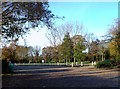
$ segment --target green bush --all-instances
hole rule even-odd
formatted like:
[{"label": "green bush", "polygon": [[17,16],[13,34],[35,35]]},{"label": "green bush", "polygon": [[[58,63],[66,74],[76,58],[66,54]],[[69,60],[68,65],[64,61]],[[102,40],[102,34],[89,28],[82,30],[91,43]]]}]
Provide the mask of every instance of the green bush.
[{"label": "green bush", "polygon": [[113,66],[113,61],[111,60],[103,60],[105,61],[101,61],[96,64],[97,69],[98,68],[111,67]]},{"label": "green bush", "polygon": [[51,61],[50,63],[57,63],[55,61]]},{"label": "green bush", "polygon": [[116,66],[117,64],[118,63],[114,60],[110,60],[112,65],[112,66]]},{"label": "green bush", "polygon": [[91,62],[87,61],[84,61],[84,64],[89,64]]}]

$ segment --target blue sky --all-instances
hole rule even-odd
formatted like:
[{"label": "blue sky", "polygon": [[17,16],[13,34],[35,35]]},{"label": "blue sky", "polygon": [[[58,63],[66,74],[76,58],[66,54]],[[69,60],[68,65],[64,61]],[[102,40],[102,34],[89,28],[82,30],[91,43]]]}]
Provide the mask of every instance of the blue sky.
[{"label": "blue sky", "polygon": [[[50,5],[49,9],[56,15],[61,16],[65,16],[65,19],[63,20],[56,20],[56,24],[58,25],[63,24],[67,22],[75,21],[79,21],[79,22],[83,23],[83,25],[87,32],[93,33],[96,36],[101,36],[105,34],[108,30],[110,26],[107,25],[111,25],[114,20],[114,19],[118,18],[118,2],[50,2],[49,5]],[[32,30],[30,35],[28,35],[26,39],[27,45],[32,46],[41,46],[42,48],[46,46],[49,46],[50,44],[48,40],[45,35],[46,34],[46,30],[44,29],[37,32],[36,32]],[[24,44],[23,40],[21,38],[19,44]]]},{"label": "blue sky", "polygon": [[116,2],[50,2],[49,5],[50,3],[50,8],[54,14],[58,15],[59,16],[65,16],[65,17],[64,21],[58,21],[57,19],[56,23],[59,24],[70,21],[78,21],[82,23],[83,23],[84,27],[89,31],[87,32],[95,33],[93,34],[100,36],[105,34],[109,27],[108,25],[110,25],[114,20],[115,19],[118,17],[118,3]]}]

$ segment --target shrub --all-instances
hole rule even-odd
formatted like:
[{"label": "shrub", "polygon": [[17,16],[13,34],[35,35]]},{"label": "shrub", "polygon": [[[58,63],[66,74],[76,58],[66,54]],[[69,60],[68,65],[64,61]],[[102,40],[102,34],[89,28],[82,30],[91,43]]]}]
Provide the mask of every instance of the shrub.
[{"label": "shrub", "polygon": [[91,62],[87,61],[84,61],[84,64],[89,64]]},{"label": "shrub", "polygon": [[112,65],[112,66],[116,66],[117,64],[118,63],[114,60],[110,60]]},{"label": "shrub", "polygon": [[97,69],[98,68],[111,67],[113,66],[112,62],[114,61],[108,60],[103,60],[105,61],[101,61],[96,64]]},{"label": "shrub", "polygon": [[51,61],[50,63],[57,63],[55,61]]}]

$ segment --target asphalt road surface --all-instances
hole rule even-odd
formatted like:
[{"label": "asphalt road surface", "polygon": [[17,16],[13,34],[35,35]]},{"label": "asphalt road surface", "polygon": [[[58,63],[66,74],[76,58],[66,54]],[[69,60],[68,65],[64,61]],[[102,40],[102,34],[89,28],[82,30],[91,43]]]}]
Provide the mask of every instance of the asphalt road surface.
[{"label": "asphalt road surface", "polygon": [[15,67],[14,74],[2,75],[2,87],[5,88],[9,88],[27,87],[33,88],[36,87],[44,87],[42,88],[49,87],[118,87],[119,85],[119,81],[120,75],[119,77],[118,69],[97,69],[92,66],[76,67],[56,66],[54,65],[49,66],[45,65],[15,65]]}]

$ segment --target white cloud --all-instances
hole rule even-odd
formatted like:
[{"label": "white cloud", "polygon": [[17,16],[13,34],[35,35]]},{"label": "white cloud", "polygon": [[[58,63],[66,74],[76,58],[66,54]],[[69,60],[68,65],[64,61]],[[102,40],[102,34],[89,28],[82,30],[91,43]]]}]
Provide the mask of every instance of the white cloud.
[{"label": "white cloud", "polygon": [[[45,28],[40,29],[38,32],[38,29],[31,29],[29,36],[28,34],[26,38],[25,36],[26,44],[29,46],[34,46],[32,47],[36,46],[40,46],[42,48],[50,45],[49,41],[46,36],[47,29]],[[24,39],[21,38],[18,43],[21,45],[24,45]]]}]

